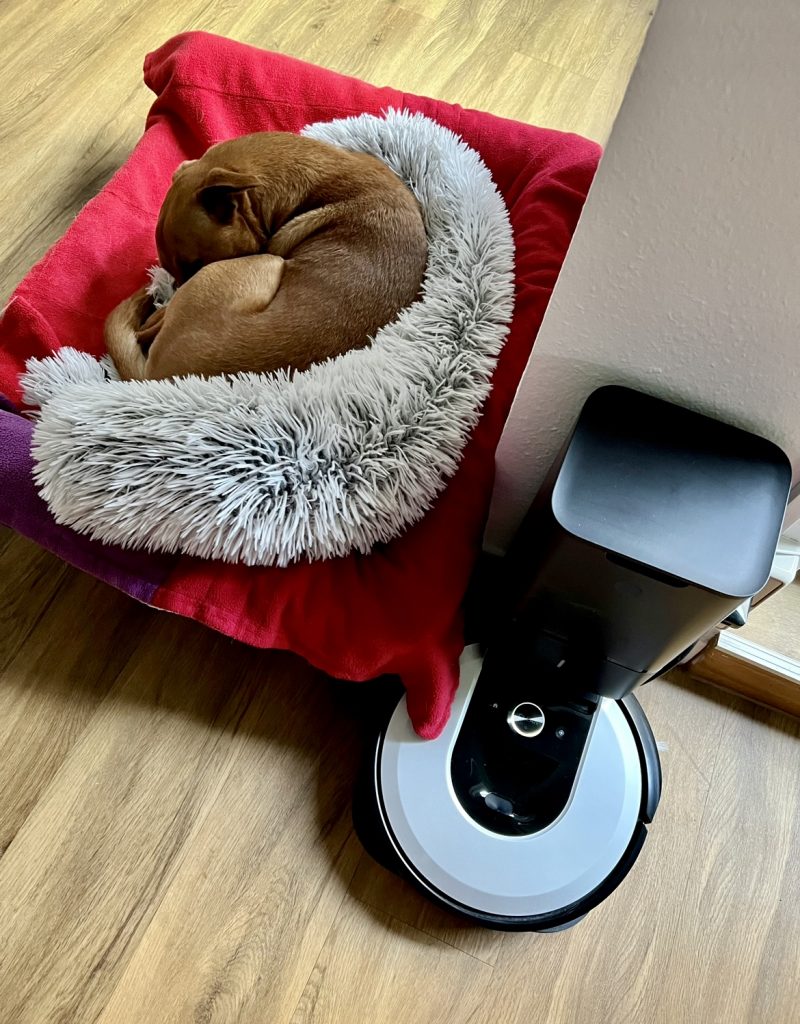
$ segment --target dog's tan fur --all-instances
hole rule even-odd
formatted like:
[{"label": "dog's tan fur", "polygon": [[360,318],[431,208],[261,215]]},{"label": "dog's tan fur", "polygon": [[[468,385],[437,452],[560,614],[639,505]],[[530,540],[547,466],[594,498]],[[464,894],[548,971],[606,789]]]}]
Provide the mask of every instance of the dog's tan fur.
[{"label": "dog's tan fur", "polygon": [[157,221],[156,240],[161,264],[175,277],[178,289],[167,306],[155,312],[144,288],[118,305],[106,319],[106,345],[123,379],[160,379],[185,375],[301,369],[364,344],[417,297],[426,263],[427,245],[420,210],[409,189],[379,160],[288,133],[258,133],[215,145],[201,158],[178,167]]}]

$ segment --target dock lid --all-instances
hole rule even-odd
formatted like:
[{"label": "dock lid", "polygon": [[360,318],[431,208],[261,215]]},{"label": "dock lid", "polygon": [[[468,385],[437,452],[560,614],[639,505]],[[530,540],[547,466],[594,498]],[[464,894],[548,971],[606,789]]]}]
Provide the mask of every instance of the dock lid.
[{"label": "dock lid", "polygon": [[552,496],[552,510],[561,527],[576,537],[684,581],[727,596],[745,598],[757,593],[768,580],[791,485],[791,465],[780,447],[757,435],[625,387],[609,385],[593,393],[585,403],[557,476]]}]

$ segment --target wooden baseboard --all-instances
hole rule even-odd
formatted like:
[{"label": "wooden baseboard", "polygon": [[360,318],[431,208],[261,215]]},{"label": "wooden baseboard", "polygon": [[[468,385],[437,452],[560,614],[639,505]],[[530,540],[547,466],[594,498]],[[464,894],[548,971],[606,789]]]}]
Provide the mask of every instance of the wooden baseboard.
[{"label": "wooden baseboard", "polygon": [[755,702],[800,718],[800,661],[775,652],[736,635],[734,631],[722,631],[715,646],[706,649],[686,667],[685,671],[695,679],[718,686]]}]

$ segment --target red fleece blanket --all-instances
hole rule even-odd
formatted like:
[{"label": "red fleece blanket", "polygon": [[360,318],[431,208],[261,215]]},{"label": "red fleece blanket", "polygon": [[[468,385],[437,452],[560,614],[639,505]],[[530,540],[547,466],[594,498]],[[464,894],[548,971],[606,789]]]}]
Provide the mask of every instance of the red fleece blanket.
[{"label": "red fleece blanket", "polygon": [[[599,158],[599,147],[587,140],[371,85],[289,58],[202,33],[188,33],[168,41],[145,60],[145,81],[156,95],[144,135],[128,161],[16,290],[0,326],[0,391],[16,404],[20,402],[18,382],[27,357],[46,355],[66,344],[101,354],[103,318],[118,301],[145,281],[145,268],[156,261],[153,231],[160,205],[177,163],[200,155],[211,143],[254,130],[300,130],[306,123],[395,107],[421,111],[458,133],[482,155],[509,207],[516,248],[516,305],[512,328],[493,379],[493,391],[455,477],[427,517],[403,536],[369,554],[281,569],[236,566],[185,558],[171,559],[147,603],[194,618],[252,645],[293,650],[334,677],[363,681],[387,673],[400,674],[407,688],[409,713],[420,736],[435,737],[446,721],[457,680],[457,663],[462,643],[461,602],[479,550],[493,479],[494,452]],[[120,556],[98,545],[90,569],[106,579],[103,562],[119,564]],[[142,578],[152,573],[148,554],[141,553]],[[69,559],[68,543],[48,545]]]}]

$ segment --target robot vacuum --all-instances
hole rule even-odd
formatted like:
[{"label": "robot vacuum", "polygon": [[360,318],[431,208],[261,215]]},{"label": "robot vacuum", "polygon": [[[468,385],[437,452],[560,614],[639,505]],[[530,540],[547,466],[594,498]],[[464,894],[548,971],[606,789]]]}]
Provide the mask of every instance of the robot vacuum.
[{"label": "robot vacuum", "polygon": [[448,724],[438,738],[424,741],[413,732],[402,696],[385,709],[370,740],[355,799],[354,822],[365,848],[379,861],[414,884],[433,901],[481,925],[504,930],[556,931],[575,924],[622,883],[641,850],[661,795],[661,771],[654,735],[632,689],[668,670],[703,636],[733,613],[767,583],[789,492],[792,470],[779,448],[759,437],[626,388],[609,387],[590,395],[572,436],[503,563],[498,582],[483,599],[488,609],[481,641],[463,650],[460,680]]},{"label": "robot vacuum", "polygon": [[576,923],[620,884],[638,856],[660,797],[661,775],[655,740],[638,701],[631,695],[620,700],[568,701],[505,666],[495,670],[474,644],[462,654],[460,683],[447,727],[437,739],[424,741],[413,733],[402,698],[372,745],[365,782],[355,809],[356,825],[366,848],[381,862],[410,880],[435,902],[496,929],[551,931]]}]

